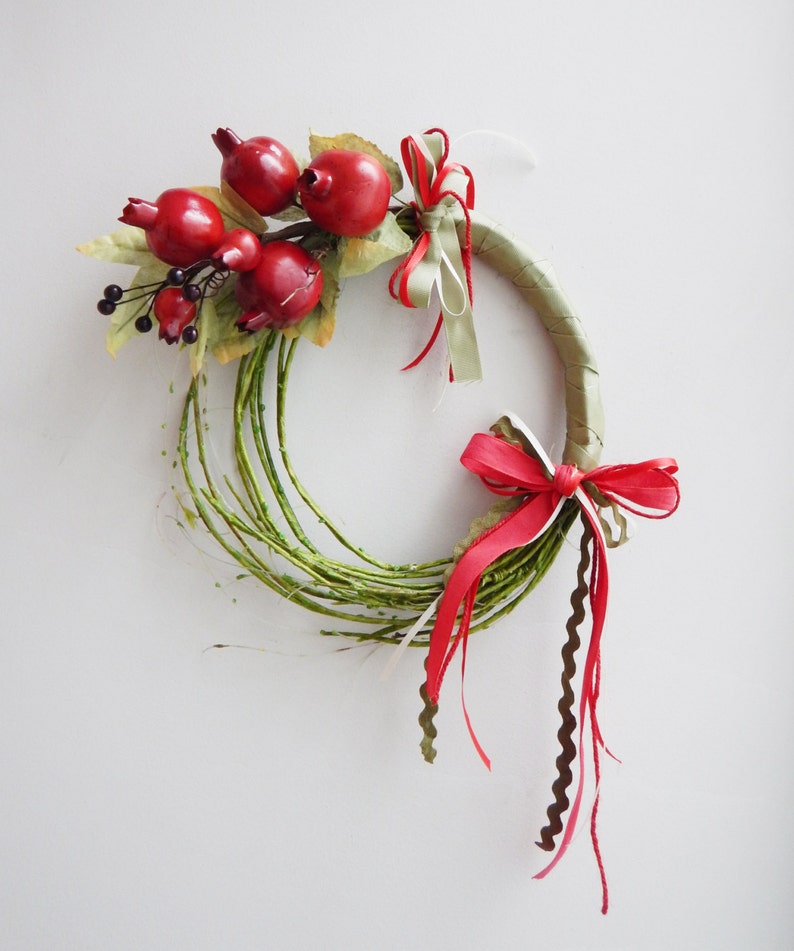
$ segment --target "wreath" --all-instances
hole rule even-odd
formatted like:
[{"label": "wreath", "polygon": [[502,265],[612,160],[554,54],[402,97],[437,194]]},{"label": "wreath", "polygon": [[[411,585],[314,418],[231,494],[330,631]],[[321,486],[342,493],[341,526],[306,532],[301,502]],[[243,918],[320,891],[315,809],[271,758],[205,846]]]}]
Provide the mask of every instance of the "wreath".
[{"label": "wreath", "polygon": [[[170,188],[152,202],[131,198],[121,214],[122,228],[77,249],[93,257],[139,268],[128,287],[107,285],[97,308],[109,321],[106,346],[113,356],[123,344],[156,328],[160,339],[187,349],[192,373],[180,423],[177,450],[189,497],[189,513],[245,572],[298,606],[329,618],[327,633],[397,645],[393,662],[408,645],[426,645],[421,751],[428,762],[435,760],[436,715],[443,678],[458,648],[464,671],[468,637],[516,608],[547,573],[573,525],[581,525],[579,564],[562,655],[558,772],[538,846],[556,854],[536,877],[543,878],[567,851],[583,809],[587,759],[592,762],[595,790],[590,815],[591,838],[602,882],[602,912],[609,902],[596,828],[601,754],[606,750],[597,717],[601,667],[600,647],[608,596],[607,550],[627,540],[626,512],[653,518],[669,517],[680,503],[675,461],[666,457],[628,465],[600,465],[604,423],[596,362],[580,320],[549,264],[512,234],[474,208],[474,179],[469,169],[451,159],[448,136],[440,128],[402,139],[401,156],[414,196],[405,200],[400,164],[357,135],[309,136],[309,161],[298,159],[277,140],[262,136],[243,140],[228,128],[211,136],[222,154],[220,187]],[[391,261],[396,263],[387,290],[406,307],[438,307],[440,313],[429,343],[409,367],[418,366],[444,330],[451,382],[474,382],[482,377],[472,308],[472,257],[481,259],[510,280],[547,329],[564,370],[566,440],[560,464],[554,464],[522,420],[510,413],[470,439],[460,461],[497,496],[489,510],[473,519],[468,535],[448,554],[430,562],[394,565],[369,554],[326,515],[297,474],[288,448],[286,407],[291,369],[302,337],[323,348],[333,336],[342,282]],[[231,423],[232,470],[218,472],[212,461],[204,419],[207,355],[221,363],[238,362]],[[573,689],[582,626],[590,618],[578,700]],[[464,702],[465,719],[474,745],[486,766],[491,765],[471,726]]]}]

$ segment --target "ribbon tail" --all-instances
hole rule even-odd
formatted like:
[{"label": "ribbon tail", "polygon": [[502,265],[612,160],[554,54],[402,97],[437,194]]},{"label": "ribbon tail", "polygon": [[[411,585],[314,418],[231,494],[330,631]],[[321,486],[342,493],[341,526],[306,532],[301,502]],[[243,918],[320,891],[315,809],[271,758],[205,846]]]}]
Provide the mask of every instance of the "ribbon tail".
[{"label": "ribbon tail", "polygon": [[581,750],[573,740],[577,732],[578,721],[572,710],[575,700],[573,681],[577,670],[576,654],[581,644],[579,629],[586,617],[586,606],[590,593],[588,574],[591,564],[590,546],[592,535],[588,521],[582,516],[583,528],[579,547],[580,555],[577,571],[577,584],[570,598],[572,611],[566,624],[568,638],[562,649],[563,670],[561,678],[563,693],[557,707],[562,721],[557,733],[557,737],[561,750],[556,760],[557,776],[552,785],[554,800],[547,809],[547,824],[540,830],[540,840],[536,844],[546,851],[552,851],[555,845],[554,838],[563,831],[563,817],[570,805],[567,793],[573,779],[572,767],[577,758],[582,762]]},{"label": "ribbon tail", "polygon": [[420,696],[425,706],[417,719],[422,729],[423,735],[420,747],[424,759],[427,763],[432,764],[437,754],[433,743],[438,733],[433,721],[438,709],[438,704],[431,701],[428,695],[426,682],[420,686]]},{"label": "ribbon tail", "polygon": [[451,364],[452,374],[456,382],[476,382],[482,380],[482,367],[475,332],[473,314],[471,308],[468,304],[462,314],[452,314],[442,305],[443,320]]},{"label": "ribbon tail", "polygon": [[[438,711],[438,692],[447,669],[459,645],[463,642],[463,661],[461,675],[461,692],[464,714],[470,735],[481,758],[490,771],[490,763],[472,729],[466,708],[464,696],[465,658],[469,630],[479,579],[479,574],[473,581],[464,597],[464,609],[457,634],[453,635],[455,620],[453,616],[447,637],[440,640],[443,651],[436,652],[434,660],[441,656],[440,668],[435,676],[426,676],[426,680],[420,689],[420,695],[425,705],[418,719],[423,731],[423,738],[420,745],[425,761],[432,764],[437,754],[433,742],[438,734],[433,720]],[[432,639],[442,618],[440,611],[431,638],[431,649],[433,645]],[[426,673],[430,666],[430,653],[425,662]]]},{"label": "ribbon tail", "polygon": [[464,691],[464,685],[469,631],[474,604],[474,593],[470,592],[467,598],[463,618],[461,622],[459,637],[462,641],[461,684],[461,702],[465,720],[470,737],[477,752],[487,769],[491,771],[491,761],[485,752],[476,735],[472,725],[466,705]]},{"label": "ribbon tail", "polygon": [[605,873],[598,840],[596,824],[599,799],[600,767],[600,749],[603,743],[597,717],[597,703],[600,686],[600,644],[606,613],[608,594],[608,578],[606,556],[606,547],[597,513],[589,499],[581,490],[577,490],[577,497],[581,503],[583,515],[587,520],[591,529],[593,549],[591,575],[589,588],[592,619],[592,629],[582,679],[582,689],[579,706],[578,752],[580,761],[578,782],[568,821],[557,852],[553,860],[533,877],[541,879],[551,872],[566,853],[576,830],[583,800],[586,772],[584,758],[585,723],[589,720],[591,733],[596,791],[590,817],[590,831],[592,844],[602,884],[602,912],[606,913],[608,906],[608,894]]},{"label": "ribbon tail", "polygon": [[[600,693],[601,656],[600,649],[600,638],[606,611],[606,602],[608,591],[608,577],[606,571],[606,546],[600,534],[596,536],[593,558],[593,583],[591,587],[591,603],[594,620],[594,635],[589,649],[593,654],[592,680],[588,681],[589,689],[588,703],[590,712],[591,734],[595,790],[594,799],[590,817],[590,838],[600,878],[602,890],[602,914],[607,914],[609,901],[607,880],[597,832],[597,821],[600,798],[601,773],[600,752],[605,746],[597,715],[597,705]],[[593,519],[593,514],[588,511],[588,518]]]},{"label": "ribbon tail", "polygon": [[477,537],[462,555],[451,574],[446,586],[431,635],[426,667],[428,693],[431,700],[437,702],[444,673],[449,662],[447,655],[460,608],[470,591],[476,592],[480,577],[486,569],[504,553],[532,542],[552,523],[565,499],[553,490],[528,496],[519,507]]},{"label": "ribbon tail", "polygon": [[[459,644],[463,645],[463,672],[465,668],[465,652],[478,586],[483,572],[504,553],[530,543],[542,534],[555,518],[565,500],[559,493],[550,490],[528,496],[519,507],[480,535],[465,551],[452,572],[441,600],[432,633],[425,666],[426,680],[421,692],[426,706],[420,718],[424,733],[422,748],[426,758],[436,756],[431,742],[436,735],[432,720],[437,708],[440,690],[446,671]],[[490,769],[490,761],[476,736],[463,697],[464,713],[468,729],[476,750],[486,767]],[[459,624],[457,619],[462,606],[462,614]],[[453,636],[457,625],[457,634]]]},{"label": "ribbon tail", "polygon": [[[597,832],[597,819],[600,800],[600,785],[601,779],[600,756],[600,748],[603,748],[603,740],[598,729],[595,719],[595,710],[593,706],[591,717],[591,723],[593,723],[592,738],[592,746],[595,782],[595,795],[590,820],[590,834],[592,846],[599,872],[602,890],[602,914],[607,914],[609,902],[608,885]],[[596,683],[594,695],[594,705],[598,694],[598,686],[600,678],[600,655],[597,660],[595,673]]]},{"label": "ribbon tail", "polygon": [[431,336],[423,349],[417,357],[408,364],[400,369],[406,371],[414,368],[422,362],[431,351],[438,337],[443,324],[443,317],[440,313]]},{"label": "ribbon tail", "polygon": [[469,289],[468,274],[453,218],[451,214],[440,224],[437,234],[442,246],[441,266],[437,280],[445,331],[453,375],[456,382],[474,382],[482,379],[482,369],[475,329]]},{"label": "ribbon tail", "polygon": [[436,611],[440,596],[434,599],[406,633],[392,654],[389,661],[382,672],[380,678],[381,682],[388,679],[409,646]]},{"label": "ribbon tail", "polygon": [[[461,702],[466,726],[473,744],[486,769],[491,770],[491,761],[481,744],[474,730],[465,700],[465,678],[468,638],[475,601],[478,582],[470,588],[465,597],[463,612],[457,633],[451,642],[444,659],[439,677],[439,683],[443,677],[459,645],[462,645],[461,680]],[[438,701],[432,697],[426,682],[421,688],[420,693],[425,705],[419,720],[423,730],[423,738],[421,747],[425,761],[433,763],[437,752],[432,744],[438,734],[433,721],[438,709]]]}]

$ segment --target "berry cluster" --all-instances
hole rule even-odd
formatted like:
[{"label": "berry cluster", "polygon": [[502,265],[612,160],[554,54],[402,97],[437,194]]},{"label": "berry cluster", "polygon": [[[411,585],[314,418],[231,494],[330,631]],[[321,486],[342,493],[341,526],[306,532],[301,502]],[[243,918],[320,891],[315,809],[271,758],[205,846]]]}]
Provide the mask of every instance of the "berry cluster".
[{"label": "berry cluster", "polygon": [[320,261],[324,248],[317,235],[355,237],[371,233],[387,216],[392,184],[382,163],[367,153],[338,148],[319,153],[302,173],[290,151],[274,139],[259,136],[242,141],[231,129],[219,129],[211,137],[223,156],[220,179],[261,216],[276,216],[294,207],[301,208],[311,225],[283,229],[282,234],[257,234],[245,228],[226,229],[220,210],[209,198],[191,189],[174,188],[164,191],[154,203],[131,197],[118,220],[144,230],[147,247],[159,261],[171,266],[163,281],[124,290],[115,283],[106,287],[97,308],[102,315],[111,316],[119,304],[145,299],[147,307],[134,323],[140,333],[150,332],[156,319],[160,338],[170,343],[194,343],[198,338],[197,324],[205,297],[234,278],[234,296],[242,312],[236,322],[239,330],[252,333],[265,328],[283,329],[300,322],[318,305],[324,284]]}]

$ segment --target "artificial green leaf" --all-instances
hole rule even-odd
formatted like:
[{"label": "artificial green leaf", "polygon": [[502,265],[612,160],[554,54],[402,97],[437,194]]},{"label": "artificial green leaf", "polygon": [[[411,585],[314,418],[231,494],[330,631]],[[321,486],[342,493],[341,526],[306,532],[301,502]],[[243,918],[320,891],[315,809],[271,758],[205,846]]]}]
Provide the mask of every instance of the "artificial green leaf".
[{"label": "artificial green leaf", "polygon": [[142,267],[153,265],[157,260],[147,245],[145,233],[141,228],[130,226],[125,226],[109,234],[95,239],[77,247],[79,252],[102,261],[135,265]]},{"label": "artificial green leaf", "polygon": [[390,211],[380,226],[368,235],[360,238],[350,238],[346,243],[340,260],[338,273],[340,278],[350,277],[365,274],[385,262],[409,253],[413,242],[401,229],[394,215]]},{"label": "artificial green leaf", "polygon": [[[114,358],[122,345],[138,333],[135,327],[135,319],[148,311],[151,301],[151,295],[142,289],[140,296],[128,292],[124,295],[130,299],[120,301],[111,317],[106,337],[107,350]],[[154,263],[138,270],[130,286],[129,291],[149,285],[156,285],[164,280],[169,266],[151,257]]]},{"label": "artificial green leaf", "polygon": [[212,201],[218,208],[224,221],[224,225],[227,230],[240,227],[245,228],[257,234],[261,234],[267,230],[267,226],[261,215],[257,212],[224,181],[220,189],[213,186],[193,186],[189,189],[198,193]]},{"label": "artificial green leaf", "polygon": [[309,146],[310,154],[313,159],[322,152],[332,149],[344,149],[362,152],[372,156],[381,162],[387,172],[392,185],[391,191],[394,195],[403,188],[403,178],[399,167],[396,161],[384,153],[373,143],[368,141],[353,133],[345,133],[330,137],[319,135],[310,129]]}]

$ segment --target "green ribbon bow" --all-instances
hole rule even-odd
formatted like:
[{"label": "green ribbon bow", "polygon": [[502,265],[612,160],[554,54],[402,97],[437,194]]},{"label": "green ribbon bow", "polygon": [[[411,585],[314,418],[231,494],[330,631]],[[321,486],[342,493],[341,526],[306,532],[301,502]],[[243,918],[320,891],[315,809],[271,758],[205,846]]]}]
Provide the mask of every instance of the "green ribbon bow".
[{"label": "green ribbon bow", "polygon": [[[413,137],[406,137],[401,144],[402,157],[414,188],[417,219],[421,232],[411,252],[392,278],[392,286],[398,278],[398,289],[395,295],[407,306],[429,308],[433,291],[437,290],[450,357],[453,379],[461,383],[483,379],[471,305],[469,214],[474,202],[473,178],[464,166],[448,162],[448,137],[440,130],[431,130],[421,136],[421,143]],[[465,217],[467,238],[463,249],[458,237],[457,226]]]}]

